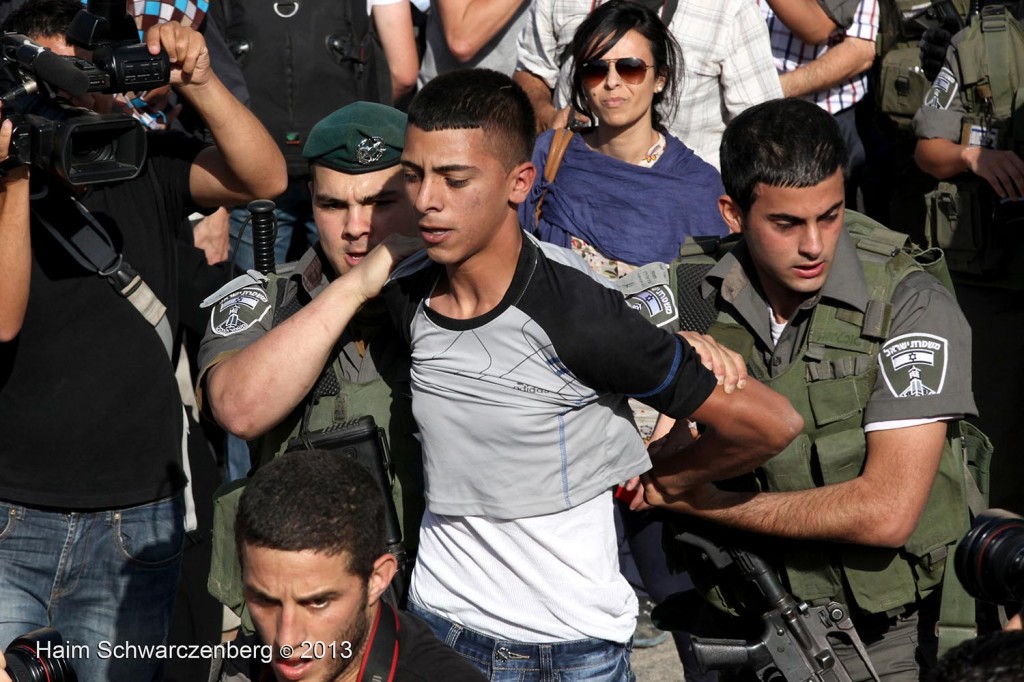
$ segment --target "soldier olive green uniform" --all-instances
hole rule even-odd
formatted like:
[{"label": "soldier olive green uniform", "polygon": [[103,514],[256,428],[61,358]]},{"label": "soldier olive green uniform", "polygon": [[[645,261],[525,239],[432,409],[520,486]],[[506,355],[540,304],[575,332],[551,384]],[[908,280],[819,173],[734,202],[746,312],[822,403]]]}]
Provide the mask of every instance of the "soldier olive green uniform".
[{"label": "soldier olive green uniform", "polygon": [[[421,518],[424,511],[422,458],[411,408],[409,349],[395,330],[380,300],[365,302],[348,325],[325,334],[332,308],[323,301],[338,302],[336,284],[386,234],[415,231],[415,214],[400,186],[398,163],[404,143],[405,115],[384,105],[361,102],[344,107],[315,125],[302,152],[312,165],[314,213],[321,239],[296,262],[278,266],[274,273],[264,276],[251,271],[210,296],[203,305],[211,308],[210,324],[200,349],[199,400],[206,416],[215,416],[254,438],[249,441],[253,471],[286,450],[307,448],[314,433],[334,428],[360,417],[371,416],[386,435],[390,451],[391,489],[407,555],[414,558]],[[234,535],[234,517],[246,480],[226,484],[215,499],[214,548],[209,587],[212,594],[241,616],[248,629]],[[272,406],[266,413],[259,413],[262,403]],[[238,421],[240,411],[252,417]],[[313,387],[300,397],[301,388]]]},{"label": "soldier olive green uniform", "polygon": [[935,187],[935,180],[920,170],[913,161],[914,136],[912,128],[912,119],[931,83],[922,70],[918,45],[927,27],[936,26],[965,26],[971,0],[878,0],[879,16],[879,31],[876,41],[876,58],[870,83],[872,116],[866,116],[866,111],[858,112],[865,142],[868,164],[863,182],[865,212],[886,224],[897,226],[919,244],[923,241],[924,210],[922,197]]},{"label": "soldier olive green uniform", "polygon": [[[369,414],[387,435],[394,472],[392,494],[401,524],[406,551],[414,558],[420,520],[424,510],[422,460],[411,407],[408,349],[395,332],[382,305],[371,305],[356,317],[339,340],[337,350],[312,391],[279,425],[250,443],[254,470],[300,440],[302,434],[327,428]],[[326,262],[317,244],[297,262],[281,266],[263,282],[251,283],[218,300],[211,319],[211,329],[202,345],[199,359],[203,372],[256,340],[309,303],[329,283],[324,271]],[[209,586],[212,595],[240,614],[243,606],[240,568],[235,551],[233,529],[235,511],[246,480],[242,479],[222,487],[215,499],[214,547]],[[247,316],[255,322],[223,337],[218,335],[236,302],[241,297],[257,302]]]},{"label": "soldier olive green uniform", "polygon": [[[709,334],[744,357],[753,376],[788,398],[804,418],[804,432],[751,476],[729,482],[730,489],[779,492],[804,490],[848,481],[862,474],[867,453],[865,425],[974,413],[969,362],[970,332],[949,291],[904,249],[907,238],[851,211],[846,211],[846,233],[840,236],[830,274],[819,294],[808,299],[775,341],[749,253],[741,240],[717,264],[694,241],[683,246],[682,256],[658,277],[648,272],[644,295],[631,298],[637,308],[653,296],[652,278],[663,284],[655,299],[674,289],[684,323],[713,302]],[[715,524],[688,519],[680,526],[726,545],[732,544],[753,551],[773,563],[795,598],[818,605],[834,600],[847,605],[875,668],[886,679],[918,679],[914,661],[918,630],[933,632],[943,590],[943,645],[973,636],[974,605],[952,575],[952,548],[969,526],[965,465],[986,467],[984,452],[967,463],[951,438],[943,450],[937,476],[918,526],[902,548],[887,548],[835,542],[783,539],[730,530]],[[712,602],[725,609],[737,608],[743,600],[695,549],[677,545],[676,556]],[[852,646],[836,646],[853,679],[870,679]],[[985,438],[972,431],[966,439],[976,442]],[[885,675],[903,669],[905,677]],[[927,633],[920,640],[927,650]]]},{"label": "soldier olive green uniform", "polygon": [[[1024,377],[1024,355],[997,330],[1018,330],[1024,321],[1024,200],[1000,200],[986,180],[968,171],[939,183],[937,189],[928,195],[926,233],[931,243],[945,250],[961,305],[974,331],[973,369],[979,410],[978,424],[991,437],[995,446],[991,497],[992,505],[1024,513],[1024,497],[1020,481],[1024,479],[1024,460],[1018,453],[1024,442],[1024,421],[1019,394]],[[919,140],[945,139],[963,148],[978,147],[991,150],[1013,150],[1019,158],[1024,147],[1024,33],[1019,22],[999,3],[989,3],[970,27],[954,35],[945,62],[914,119],[914,129]]]}]

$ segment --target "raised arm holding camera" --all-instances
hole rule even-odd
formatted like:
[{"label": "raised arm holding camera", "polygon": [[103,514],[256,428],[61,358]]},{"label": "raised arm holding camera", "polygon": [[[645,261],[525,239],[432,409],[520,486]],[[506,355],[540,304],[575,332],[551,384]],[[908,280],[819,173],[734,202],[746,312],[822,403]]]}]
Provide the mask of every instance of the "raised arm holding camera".
[{"label": "raised arm holding camera", "polygon": [[[216,143],[213,147],[173,131],[110,140],[97,131],[68,133],[67,146],[18,166],[9,153],[10,122],[0,129],[5,176],[0,179],[0,270],[0,420],[5,428],[1,455],[0,512],[6,523],[0,557],[0,648],[22,633],[47,624],[59,628],[68,642],[89,647],[93,655],[73,661],[83,679],[142,680],[159,676],[159,661],[99,657],[95,648],[103,642],[162,643],[166,637],[184,535],[183,412],[162,327],[176,328],[178,315],[176,234],[191,211],[279,193],[287,183],[283,159],[267,133],[211,72],[204,40],[194,30],[169,22],[149,29],[144,45],[130,52],[141,60],[166,50],[171,85],[204,117]],[[66,36],[83,6],[74,0],[30,0],[9,18],[7,27],[54,52],[91,61],[94,54]],[[82,265],[75,240],[79,234],[110,242],[97,253],[114,255],[100,275],[138,275],[122,292]],[[68,92],[39,83],[47,73],[24,74],[55,108],[67,113],[67,99],[100,113],[109,109],[110,92]],[[147,154],[115,181],[95,180],[124,160],[117,155],[140,138]],[[121,26],[124,4],[94,2],[88,11]],[[65,123],[58,117],[51,128],[42,122],[26,135],[34,144]],[[107,26],[93,35],[102,47],[127,39],[127,31],[103,37]],[[16,96],[4,108],[5,118],[20,105]],[[144,289],[153,295],[146,303],[131,297]],[[17,160],[24,159],[19,138]]]}]

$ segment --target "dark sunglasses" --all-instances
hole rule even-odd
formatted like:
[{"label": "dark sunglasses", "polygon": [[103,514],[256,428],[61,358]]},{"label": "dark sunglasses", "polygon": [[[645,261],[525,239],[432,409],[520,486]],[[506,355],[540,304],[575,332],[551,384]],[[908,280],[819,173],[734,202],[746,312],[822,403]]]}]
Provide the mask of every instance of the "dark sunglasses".
[{"label": "dark sunglasses", "polygon": [[579,68],[580,77],[585,86],[589,88],[595,87],[604,81],[613,65],[618,76],[626,83],[632,85],[638,85],[645,80],[647,70],[655,67],[636,57],[627,57],[615,59],[594,59],[584,62]]}]

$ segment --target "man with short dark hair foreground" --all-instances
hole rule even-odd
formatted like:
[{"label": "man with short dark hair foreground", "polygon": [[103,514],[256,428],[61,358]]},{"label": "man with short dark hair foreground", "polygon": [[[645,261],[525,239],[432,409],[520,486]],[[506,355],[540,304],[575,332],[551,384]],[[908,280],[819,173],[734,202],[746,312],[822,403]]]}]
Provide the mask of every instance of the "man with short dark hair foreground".
[{"label": "man with short dark hair foreground", "polygon": [[225,682],[254,682],[266,680],[268,668],[278,681],[346,682],[361,679],[389,679],[399,682],[435,681],[474,682],[481,678],[474,668],[433,636],[426,624],[411,614],[396,611],[381,598],[398,568],[394,556],[386,551],[384,499],[376,482],[366,470],[346,457],[319,450],[283,454],[256,472],[242,494],[236,524],[236,544],[242,567],[245,600],[256,628],[256,636],[234,640],[238,648],[255,646],[258,656],[240,656],[225,663],[219,679]]}]

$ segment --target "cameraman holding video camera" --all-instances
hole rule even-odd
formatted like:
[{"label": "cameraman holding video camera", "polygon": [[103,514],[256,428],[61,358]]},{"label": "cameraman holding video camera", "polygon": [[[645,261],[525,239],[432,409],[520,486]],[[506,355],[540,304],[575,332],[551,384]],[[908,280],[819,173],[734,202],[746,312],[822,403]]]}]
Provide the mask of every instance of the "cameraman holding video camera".
[{"label": "cameraman holding video camera", "polygon": [[[264,128],[210,70],[208,50],[200,33],[176,23],[164,23],[146,32],[144,50],[155,56],[166,50],[172,87],[193,106],[211,130],[216,146],[207,146],[176,132],[146,133],[148,155],[135,176],[119,181],[72,185],[41,164],[12,163],[10,105],[5,107],[0,139],[0,309],[0,420],[4,431],[0,469],[0,648],[22,633],[47,624],[59,628],[69,642],[90,647],[92,656],[73,661],[82,680],[147,680],[160,676],[158,660],[104,658],[97,653],[98,643],[159,644],[166,638],[184,535],[183,414],[167,346],[158,330],[166,321],[173,330],[178,319],[176,232],[192,210],[233,204],[281,192],[287,184],[283,158]],[[133,303],[70,257],[72,250],[60,244],[53,234],[88,221],[110,237],[111,247],[133,268],[167,311],[145,319]],[[9,18],[7,26],[59,54],[89,59],[93,54],[71,46],[64,35],[83,6],[75,0],[30,0]],[[93,93],[75,102],[102,112],[110,102],[110,94]]]}]

